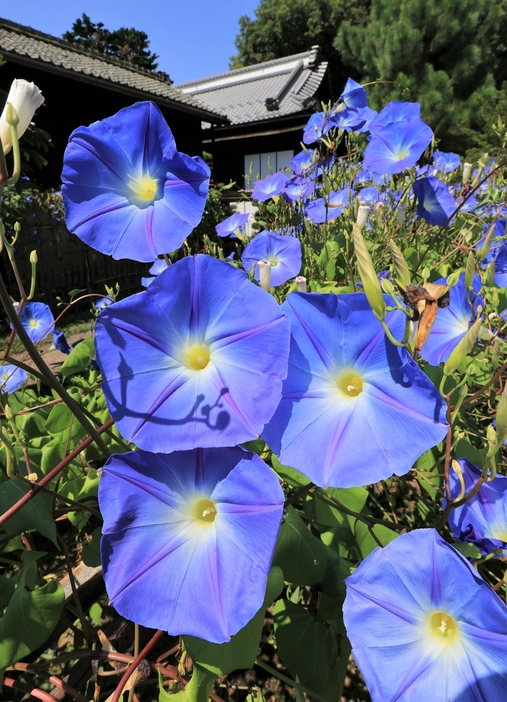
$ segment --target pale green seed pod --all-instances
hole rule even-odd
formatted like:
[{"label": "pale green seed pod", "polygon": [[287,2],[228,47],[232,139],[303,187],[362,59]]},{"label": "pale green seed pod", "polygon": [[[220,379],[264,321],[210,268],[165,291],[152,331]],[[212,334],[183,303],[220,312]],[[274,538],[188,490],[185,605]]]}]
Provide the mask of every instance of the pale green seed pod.
[{"label": "pale green seed pod", "polygon": [[354,225],[353,229],[354,243],[358,268],[359,273],[367,299],[374,314],[380,321],[384,320],[386,313],[386,305],[374,267],[359,226]]}]

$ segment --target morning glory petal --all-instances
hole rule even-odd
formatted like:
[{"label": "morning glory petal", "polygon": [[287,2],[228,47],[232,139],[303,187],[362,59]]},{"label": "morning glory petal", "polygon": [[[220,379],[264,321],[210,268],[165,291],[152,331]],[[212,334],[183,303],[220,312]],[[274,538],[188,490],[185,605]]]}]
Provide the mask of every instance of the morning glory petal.
[{"label": "morning glory petal", "polygon": [[373,699],[385,702],[418,702],[423,699],[452,700],[458,702],[497,702],[507,680],[507,662],[503,653],[507,642],[507,608],[464,557],[431,529],[420,529],[399,537],[387,545],[372,552],[346,581],[347,593],[344,605],[344,620],[354,655]]},{"label": "morning glory petal", "polygon": [[103,374],[103,388],[107,403],[121,433],[141,448],[165,452],[211,446],[229,446],[256,438],[275,410],[280,398],[282,381],[286,374],[289,342],[289,323],[272,297],[248,279],[244,273],[229,264],[204,255],[185,258],[162,272],[145,291],[109,306],[99,316],[96,326],[97,359]]},{"label": "morning glory petal", "polygon": [[140,451],[111,456],[105,466],[99,489],[99,502],[104,521],[101,556],[107,591],[111,602],[121,615],[144,626],[166,630],[172,635],[193,635],[215,643],[225,642],[247,624],[262,606],[268,573],[283,512],[284,497],[277,476],[257,455],[236,447],[225,449],[200,449],[164,455]]},{"label": "morning glory petal", "polygon": [[[443,439],[447,431],[444,402],[436,389],[407,353],[387,340],[380,324],[373,314],[364,294],[342,295],[326,295],[291,293],[282,306],[291,323],[291,346],[288,375],[283,386],[281,403],[263,433],[265,440],[283,464],[296,468],[319,486],[349,487],[358,486],[408,472],[420,455]],[[389,324],[395,337],[402,338],[404,325],[404,314],[390,314]]]},{"label": "morning glory petal", "polygon": [[62,196],[64,200],[66,225],[90,246],[117,259],[128,258],[139,261],[152,261],[159,255],[179,248],[187,236],[200,221],[207,195],[210,171],[207,165],[198,157],[193,158],[177,152],[173,136],[157,106],[149,102],[141,102],[122,110],[112,117],[75,130],[71,136],[64,157]]},{"label": "morning glory petal", "polygon": [[258,265],[258,261],[267,260],[271,265],[271,286],[275,287],[298,275],[301,268],[302,257],[300,240],[295,237],[288,235],[280,235],[272,232],[264,231],[256,235],[243,251],[242,262],[245,269],[249,274],[253,269],[255,279],[259,282],[260,278]]}]

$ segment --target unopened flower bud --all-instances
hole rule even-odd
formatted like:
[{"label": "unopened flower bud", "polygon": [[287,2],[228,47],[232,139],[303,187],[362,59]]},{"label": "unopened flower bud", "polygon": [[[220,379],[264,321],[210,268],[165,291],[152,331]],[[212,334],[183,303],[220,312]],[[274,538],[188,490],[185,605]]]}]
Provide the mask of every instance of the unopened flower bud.
[{"label": "unopened flower bud", "polygon": [[406,215],[406,205],[399,205],[397,211],[397,224],[401,226],[403,223],[405,219]]},{"label": "unopened flower bud", "polygon": [[380,321],[384,320],[386,313],[386,305],[373,263],[360,229],[358,225],[354,225],[353,230],[354,244],[358,269],[364,291],[373,313]]},{"label": "unopened flower bud", "polygon": [[30,254],[30,259],[29,259],[31,264],[36,264],[38,261],[38,257],[37,252],[36,250],[32,250]]},{"label": "unopened flower bud", "polygon": [[271,284],[271,266],[270,261],[262,260],[257,263],[259,269],[260,285],[264,290],[269,291]]},{"label": "unopened flower bud", "polygon": [[307,282],[306,277],[302,276],[296,276],[295,280],[297,287],[297,291],[300,292],[306,292],[307,290]]},{"label": "unopened flower bud", "polygon": [[471,163],[465,162],[463,166],[463,183],[467,183],[470,179],[472,173],[472,169],[473,167]]},{"label": "unopened flower bud", "polygon": [[19,122],[17,126],[18,139],[24,134],[33,117],[35,110],[43,104],[44,99],[40,90],[34,84],[22,79],[13,80],[4,109],[0,118],[0,140],[3,147],[4,153],[8,153],[12,148],[11,129],[10,125],[7,120],[7,116],[8,104],[12,105],[17,115]]},{"label": "unopened flower bud", "polygon": [[358,209],[356,225],[361,232],[366,224],[369,215],[370,209],[368,205],[361,204]]}]

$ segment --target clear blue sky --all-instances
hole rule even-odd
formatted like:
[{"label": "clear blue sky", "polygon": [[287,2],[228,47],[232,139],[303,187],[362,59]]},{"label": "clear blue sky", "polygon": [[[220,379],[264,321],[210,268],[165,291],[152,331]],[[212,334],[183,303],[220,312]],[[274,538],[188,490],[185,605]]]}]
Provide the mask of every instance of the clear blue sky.
[{"label": "clear blue sky", "polygon": [[66,31],[71,29],[73,22],[85,12],[93,22],[103,22],[106,28],[113,30],[122,26],[134,27],[147,33],[150,40],[150,50],[159,55],[158,68],[167,72],[176,84],[228,70],[228,58],[237,52],[233,43],[238,30],[238,18],[245,14],[252,18],[260,0],[0,0],[0,17],[10,20],[59,37]]}]

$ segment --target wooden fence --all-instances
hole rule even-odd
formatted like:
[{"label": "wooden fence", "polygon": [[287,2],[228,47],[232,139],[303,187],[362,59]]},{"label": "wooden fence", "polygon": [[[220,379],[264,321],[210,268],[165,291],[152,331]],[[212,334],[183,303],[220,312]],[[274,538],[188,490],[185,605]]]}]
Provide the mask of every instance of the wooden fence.
[{"label": "wooden fence", "polygon": [[[67,300],[72,289],[82,289],[89,293],[105,293],[105,285],[113,287],[117,281],[120,286],[120,297],[142,290],[141,277],[147,275],[150,264],[124,260],[117,261],[92,249],[67,230],[62,218],[54,211],[43,209],[34,204],[28,211],[21,225],[21,231],[15,246],[15,256],[19,272],[26,288],[30,286],[31,267],[29,261],[30,251],[36,250],[38,258],[35,300],[45,302],[56,312],[57,297]],[[4,253],[0,265],[10,293],[14,299],[18,299],[19,295],[12,271]]]}]

